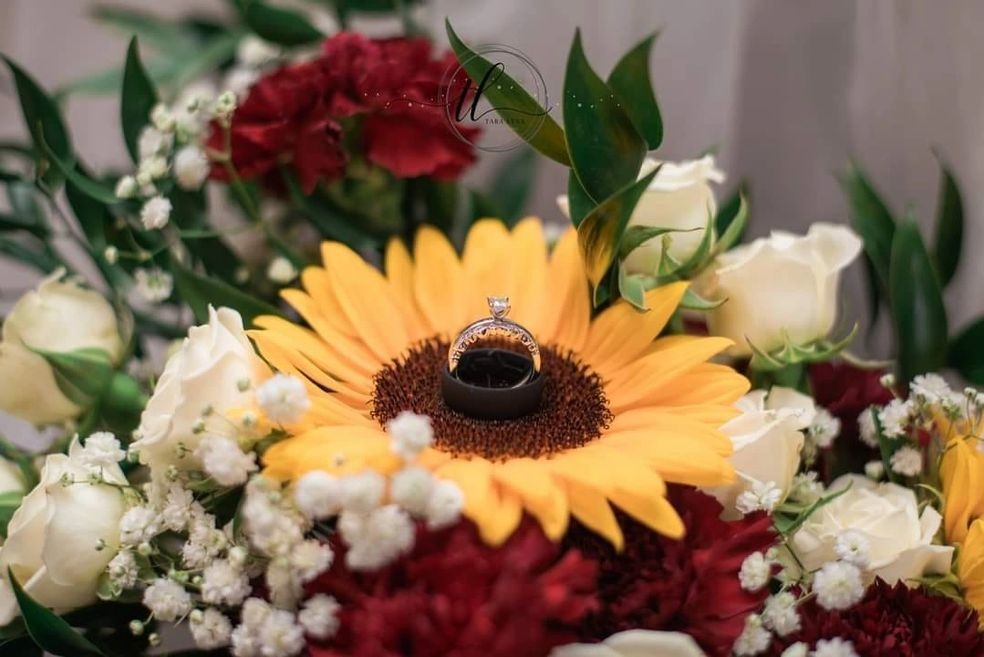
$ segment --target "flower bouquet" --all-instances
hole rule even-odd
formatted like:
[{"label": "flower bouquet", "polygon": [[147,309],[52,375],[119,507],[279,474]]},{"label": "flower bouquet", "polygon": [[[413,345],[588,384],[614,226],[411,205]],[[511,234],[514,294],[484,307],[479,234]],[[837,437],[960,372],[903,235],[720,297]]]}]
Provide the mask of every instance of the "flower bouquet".
[{"label": "flower bouquet", "polygon": [[[750,210],[743,190],[717,204],[723,175],[710,154],[684,163],[651,160],[664,128],[648,70],[654,36],[631,48],[603,79],[574,36],[559,109],[549,105],[535,83],[447,28],[448,52],[422,33],[410,3],[348,0],[329,16],[316,6],[287,9],[259,0],[238,0],[232,23],[194,17],[169,22],[141,13],[102,8],[99,18],[135,33],[122,69],[87,78],[54,95],[5,57],[24,115],[26,141],[0,145],[0,179],[11,209],[0,215],[0,252],[45,274],[6,314],[0,345],[0,409],[43,430],[50,443],[43,451],[0,440],[0,652],[5,655],[233,655],[237,657],[744,657],[978,656],[984,654],[984,459],[977,434],[984,418],[984,393],[946,382],[984,380],[979,322],[951,339],[941,292],[958,267],[963,219],[959,187],[944,167],[935,243],[928,249],[911,216],[897,218],[856,165],[842,176],[854,227],[816,223],[805,236],[779,232],[742,244]],[[74,148],[58,98],[118,91],[122,136],[134,164],[125,171],[94,172]],[[857,324],[837,312],[839,274],[865,253],[874,317],[883,309],[894,331],[895,361],[867,362],[854,353]],[[570,168],[556,226],[522,214],[538,154]],[[460,181],[480,151],[500,151],[505,134],[516,145],[484,192]],[[374,39],[347,28],[354,15],[396,15],[402,33]]]}]

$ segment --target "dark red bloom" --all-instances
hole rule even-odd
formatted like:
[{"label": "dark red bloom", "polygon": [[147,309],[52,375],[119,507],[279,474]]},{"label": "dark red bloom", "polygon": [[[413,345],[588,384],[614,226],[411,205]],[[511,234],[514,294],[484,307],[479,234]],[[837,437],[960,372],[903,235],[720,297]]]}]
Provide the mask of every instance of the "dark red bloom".
[{"label": "dark red bloom", "polygon": [[355,573],[346,569],[341,548],[332,569],[313,583],[309,593],[325,592],[335,596],[342,604],[340,633],[328,643],[308,646],[311,657],[545,657],[553,647],[576,640],[574,629],[597,605],[594,590],[597,566],[575,550],[564,551],[544,536],[537,523],[527,518],[507,543],[495,549],[483,543],[472,523],[464,522],[438,533],[419,529],[413,553],[376,573]]},{"label": "dark red bloom", "polygon": [[[231,147],[232,161],[239,175],[247,179],[267,176],[275,186],[280,183],[277,167],[282,164],[291,167],[296,174],[305,193],[310,194],[319,180],[331,181],[343,175],[346,158],[341,146],[341,127],[330,115],[325,93],[328,78],[317,61],[284,67],[264,77],[255,84],[246,99],[234,114],[231,126]],[[223,132],[217,128],[212,131],[209,147],[221,151],[225,148]],[[224,180],[229,177],[223,166],[216,164],[212,172],[213,177]]]},{"label": "dark red bloom", "polygon": [[817,403],[842,421],[841,438],[847,438],[853,443],[858,435],[857,416],[871,405],[883,405],[892,400],[892,394],[879,382],[886,371],[861,369],[845,362],[811,364],[809,371],[811,390]]},{"label": "dark red bloom", "polygon": [[984,635],[978,631],[978,614],[948,598],[928,594],[922,590],[898,583],[893,587],[880,580],[868,588],[864,598],[856,605],[844,611],[827,611],[811,600],[800,606],[801,630],[774,643],[769,655],[778,656],[792,643],[803,641],[812,648],[819,639],[841,638],[851,641],[859,657],[979,657],[984,654]]},{"label": "dark red bloom", "polygon": [[[443,180],[455,179],[475,159],[473,146],[457,137],[448,125],[445,116],[446,87],[443,79],[457,63],[450,53],[441,58],[431,57],[431,44],[429,40],[401,38],[372,40],[356,33],[341,33],[325,41],[321,63],[332,80],[329,102],[334,116],[362,116],[361,137],[365,158],[402,178],[428,176]],[[461,129],[473,138],[479,131]]]},{"label": "dark red bloom", "polygon": [[568,543],[599,560],[598,595],[603,606],[581,625],[582,640],[599,641],[616,632],[629,629],[674,630],[690,634],[710,657],[728,657],[748,614],[760,610],[768,592],[750,593],[741,589],[738,573],[745,558],[754,551],[766,551],[776,540],[769,516],[754,514],[734,523],[719,519],[723,507],[713,498],[690,487],[673,487],[668,497],[686,524],[686,536],[681,540],[670,540],[623,515],[619,519],[625,535],[625,549],[619,554],[610,545],[583,527],[574,527],[568,538]]}]

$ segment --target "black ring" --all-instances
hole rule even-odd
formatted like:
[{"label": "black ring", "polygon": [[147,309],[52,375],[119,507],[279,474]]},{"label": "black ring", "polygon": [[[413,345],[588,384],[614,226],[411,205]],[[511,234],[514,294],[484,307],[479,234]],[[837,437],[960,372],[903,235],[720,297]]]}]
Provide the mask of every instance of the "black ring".
[{"label": "black ring", "polygon": [[447,405],[454,410],[474,418],[488,420],[501,420],[512,419],[533,413],[539,408],[545,377],[540,373],[533,372],[532,360],[522,354],[503,349],[485,348],[469,350],[453,374],[445,367],[442,372],[442,394]]}]

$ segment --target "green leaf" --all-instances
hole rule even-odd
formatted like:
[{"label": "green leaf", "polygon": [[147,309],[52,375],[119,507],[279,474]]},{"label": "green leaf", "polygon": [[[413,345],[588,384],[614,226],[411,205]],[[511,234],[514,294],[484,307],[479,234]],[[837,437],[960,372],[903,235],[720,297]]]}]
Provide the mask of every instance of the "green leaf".
[{"label": "green leaf", "polygon": [[744,183],[742,183],[734,194],[720,207],[714,220],[715,232],[719,238],[716,249],[717,253],[726,251],[735,245],[741,242],[748,224],[748,207],[747,196]]},{"label": "green leaf", "polygon": [[6,195],[12,210],[12,215],[8,216],[5,221],[1,222],[11,229],[20,228],[29,232],[42,239],[48,236],[50,232],[46,216],[38,200],[37,188],[32,184],[21,181],[14,181],[6,185]]},{"label": "green leaf", "polygon": [[644,311],[648,310],[645,301],[645,287],[643,278],[637,275],[628,274],[623,267],[618,266],[618,288],[620,296],[625,299],[640,311]]},{"label": "green leaf", "polygon": [[595,292],[618,253],[620,242],[635,206],[657,172],[653,172],[617,192],[592,210],[578,226],[577,231],[579,248],[588,278]]},{"label": "green leaf", "polygon": [[579,30],[577,31],[568,57],[564,83],[563,115],[566,133],[566,140],[572,167],[585,191],[594,199],[607,199],[635,181],[646,153],[646,144],[607,84],[592,69],[584,54]]},{"label": "green leaf", "polygon": [[700,230],[700,228],[686,229],[678,229],[653,226],[645,226],[638,225],[634,226],[629,226],[625,231],[622,237],[619,250],[620,258],[624,259],[634,250],[651,239],[667,234],[679,232],[694,232]]},{"label": "green leaf", "polygon": [[816,501],[806,509],[799,513],[794,515],[779,513],[775,514],[773,518],[775,529],[784,536],[789,536],[801,527],[816,511],[830,503],[848,491],[853,484],[849,484],[842,489],[825,495]]},{"label": "green leaf", "polygon": [[41,144],[47,143],[50,150],[66,161],[70,161],[73,157],[70,139],[57,104],[34,80],[13,61],[5,56],[0,55],[10,69],[13,75],[25,124],[32,137],[38,159],[38,175],[52,186],[56,186],[61,182],[57,172],[53,171],[44,157],[45,151]]},{"label": "green leaf", "polygon": [[96,6],[91,12],[92,17],[97,21],[114,27],[124,34],[139,39],[147,45],[161,52],[186,52],[196,47],[196,41],[190,32],[178,24],[161,18],[150,13],[116,6]]},{"label": "green leaf", "polygon": [[526,206],[535,178],[537,161],[533,150],[525,147],[519,149],[499,167],[492,181],[490,191],[491,198],[502,210],[502,219],[510,226],[520,219]]},{"label": "green leaf", "polygon": [[114,190],[101,182],[93,179],[79,170],[74,162],[69,162],[64,160],[50,149],[46,144],[42,143],[46,154],[55,167],[64,177],[70,183],[80,192],[106,205],[111,205],[119,202]]},{"label": "green leaf", "polygon": [[984,349],[981,348],[984,343],[984,317],[981,317],[965,328],[956,336],[950,342],[947,354],[947,364],[956,370],[969,382],[978,386],[984,386]]},{"label": "green leaf", "polygon": [[34,351],[43,357],[53,369],[56,382],[65,396],[78,406],[87,407],[92,405],[102,397],[113,376],[113,365],[107,353],[100,348],[84,348],[68,352],[53,352],[35,349]]},{"label": "green leaf", "polygon": [[8,524],[14,513],[19,507],[23,498],[23,493],[16,491],[8,491],[10,492],[0,493],[0,536],[6,537]]},{"label": "green leaf", "polygon": [[236,4],[245,23],[260,37],[272,43],[290,47],[312,44],[325,39],[324,34],[313,26],[300,12],[272,6],[261,0],[236,0]]},{"label": "green leaf", "polygon": [[62,657],[105,657],[101,650],[57,615],[37,602],[26,593],[9,567],[7,574],[29,635],[38,646],[50,653]]},{"label": "green leaf", "polygon": [[941,178],[936,222],[935,257],[941,284],[945,288],[957,272],[961,254],[964,226],[964,218],[963,205],[960,190],[950,170],[940,162]]},{"label": "green leaf", "polygon": [[696,292],[690,287],[688,287],[680,303],[681,308],[698,311],[707,311],[712,310],[720,306],[728,300],[724,298],[717,300],[710,300],[705,298]]},{"label": "green leaf", "polygon": [[191,308],[197,322],[203,323],[208,321],[208,306],[226,306],[237,310],[242,316],[245,324],[249,325],[255,317],[262,315],[281,315],[276,308],[218,279],[206,277],[196,273],[176,261],[172,261],[172,271],[177,289],[182,298]]},{"label": "green leaf", "polygon": [[638,131],[646,140],[649,150],[656,150],[663,140],[663,123],[658,105],[652,86],[649,61],[651,49],[659,33],[654,33],[640,42],[621,58],[608,77],[608,85],[620,101],[632,122]]},{"label": "green leaf", "polygon": [[233,280],[236,272],[241,265],[238,257],[221,236],[209,234],[193,239],[188,237],[192,230],[207,230],[207,201],[204,191],[191,191],[175,188],[169,195],[173,208],[171,219],[181,232],[185,246],[203,265],[207,272],[224,280]]},{"label": "green leaf", "polygon": [[133,37],[129,44],[123,76],[121,99],[121,122],[124,138],[129,154],[134,162],[140,161],[138,143],[141,131],[148,123],[151,111],[157,102],[157,93],[142,64],[139,53],[137,37]]},{"label": "green leaf", "polygon": [[945,364],[948,332],[946,311],[943,301],[938,276],[913,218],[909,218],[898,225],[892,244],[889,277],[889,297],[894,323],[900,383],[907,384],[916,375],[939,370]]},{"label": "green leaf", "polygon": [[[502,83],[483,88],[483,92],[488,101],[494,107],[528,116],[542,116],[543,122],[535,132],[525,130],[516,133],[542,154],[566,166],[570,166],[564,132],[539,103],[524,90],[522,86],[507,74],[504,73],[498,78]],[[478,54],[462,42],[451,26],[450,21],[446,20],[446,30],[449,41],[463,69],[476,84],[480,83],[494,65],[489,60]]]},{"label": "green leaf", "polygon": [[568,177],[568,203],[570,218],[575,227],[579,226],[582,221],[594,207],[596,203],[584,189],[578,180],[575,172],[571,170]]}]

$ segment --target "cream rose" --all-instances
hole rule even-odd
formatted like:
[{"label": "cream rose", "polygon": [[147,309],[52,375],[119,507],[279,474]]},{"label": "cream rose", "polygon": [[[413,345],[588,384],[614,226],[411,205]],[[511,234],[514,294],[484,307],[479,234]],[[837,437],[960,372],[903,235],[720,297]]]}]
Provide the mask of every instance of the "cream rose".
[{"label": "cream rose", "polygon": [[707,315],[711,334],[732,338],[735,343],[732,354],[751,354],[750,342],[763,351],[770,352],[783,346],[785,337],[795,344],[806,344],[827,336],[836,321],[839,273],[858,256],[863,245],[859,237],[847,227],[817,222],[804,237],[780,231],[722,254],[697,284],[706,297],[727,300]]},{"label": "cream rose", "polygon": [[552,650],[549,657],[639,657],[643,656],[660,657],[705,657],[694,639],[688,635],[676,632],[641,630],[628,630],[611,636],[601,643],[591,644],[576,643],[557,647]]},{"label": "cream rose", "polygon": [[192,454],[208,431],[195,428],[214,416],[220,417],[230,410],[245,407],[251,403],[257,382],[269,374],[268,369],[256,354],[245,334],[241,316],[230,308],[210,309],[209,323],[192,328],[181,346],[168,360],[156,387],[143,413],[136,434],[138,438],[131,447],[139,452],[141,462],[155,469],[174,465],[191,468],[198,465]]},{"label": "cream rose", "polygon": [[811,571],[838,558],[835,547],[838,537],[850,529],[867,538],[869,564],[867,569],[870,575],[880,577],[891,585],[900,580],[907,581],[928,574],[943,574],[949,572],[953,553],[953,547],[931,544],[941,524],[941,515],[928,505],[920,515],[915,494],[912,490],[892,483],[877,484],[860,475],[845,475],[834,481],[829,488],[830,493],[850,488],[839,497],[817,510],[793,536],[791,546],[804,568]]},{"label": "cream rose", "polygon": [[56,383],[53,370],[44,358],[31,350],[61,353],[87,348],[98,348],[106,353],[115,366],[123,356],[124,346],[112,306],[98,293],[83,288],[70,279],[64,279],[64,270],[59,270],[43,280],[36,290],[28,292],[18,300],[3,323],[0,347],[0,381],[17,381],[16,385],[0,385],[0,409],[36,425],[56,423],[76,417],[83,410],[66,397]]},{"label": "cream rose", "polygon": [[[715,216],[717,209],[714,194],[709,183],[722,183],[725,175],[716,168],[713,156],[707,155],[699,159],[674,163],[647,159],[642,166],[640,177],[647,175],[659,165],[661,167],[634,210],[628,226],[665,227],[687,232],[668,233],[669,246],[667,251],[676,261],[683,262],[693,255],[703,238],[709,219]],[[663,235],[649,240],[631,252],[623,263],[628,273],[653,274],[657,271],[663,253]],[[558,204],[566,216],[570,217],[568,196],[558,196]]]},{"label": "cream rose", "polygon": [[7,459],[0,457],[0,494],[14,492],[24,492],[25,488],[25,483],[23,475],[19,467],[13,462]]},{"label": "cream rose", "polygon": [[735,507],[736,498],[743,492],[752,488],[755,483],[774,483],[781,492],[781,500],[786,498],[800,463],[800,454],[805,441],[804,431],[811,423],[816,412],[813,399],[790,388],[775,386],[770,391],[756,390],[746,395],[735,404],[742,414],[723,425],[720,430],[731,439],[734,450],[730,458],[738,475],[734,484],[708,489],[724,506],[724,517],[731,519],[741,516]]},{"label": "cream rose", "polygon": [[[42,470],[40,483],[25,497],[9,523],[7,541],[0,550],[0,627],[10,622],[20,613],[7,577],[9,567],[26,592],[43,605],[61,613],[95,602],[99,577],[119,549],[119,523],[125,509],[122,491],[112,485],[90,483],[91,468],[80,461],[80,444],[75,440],[67,454],[48,455]],[[126,480],[119,466],[100,468],[103,481],[125,486]]]}]

